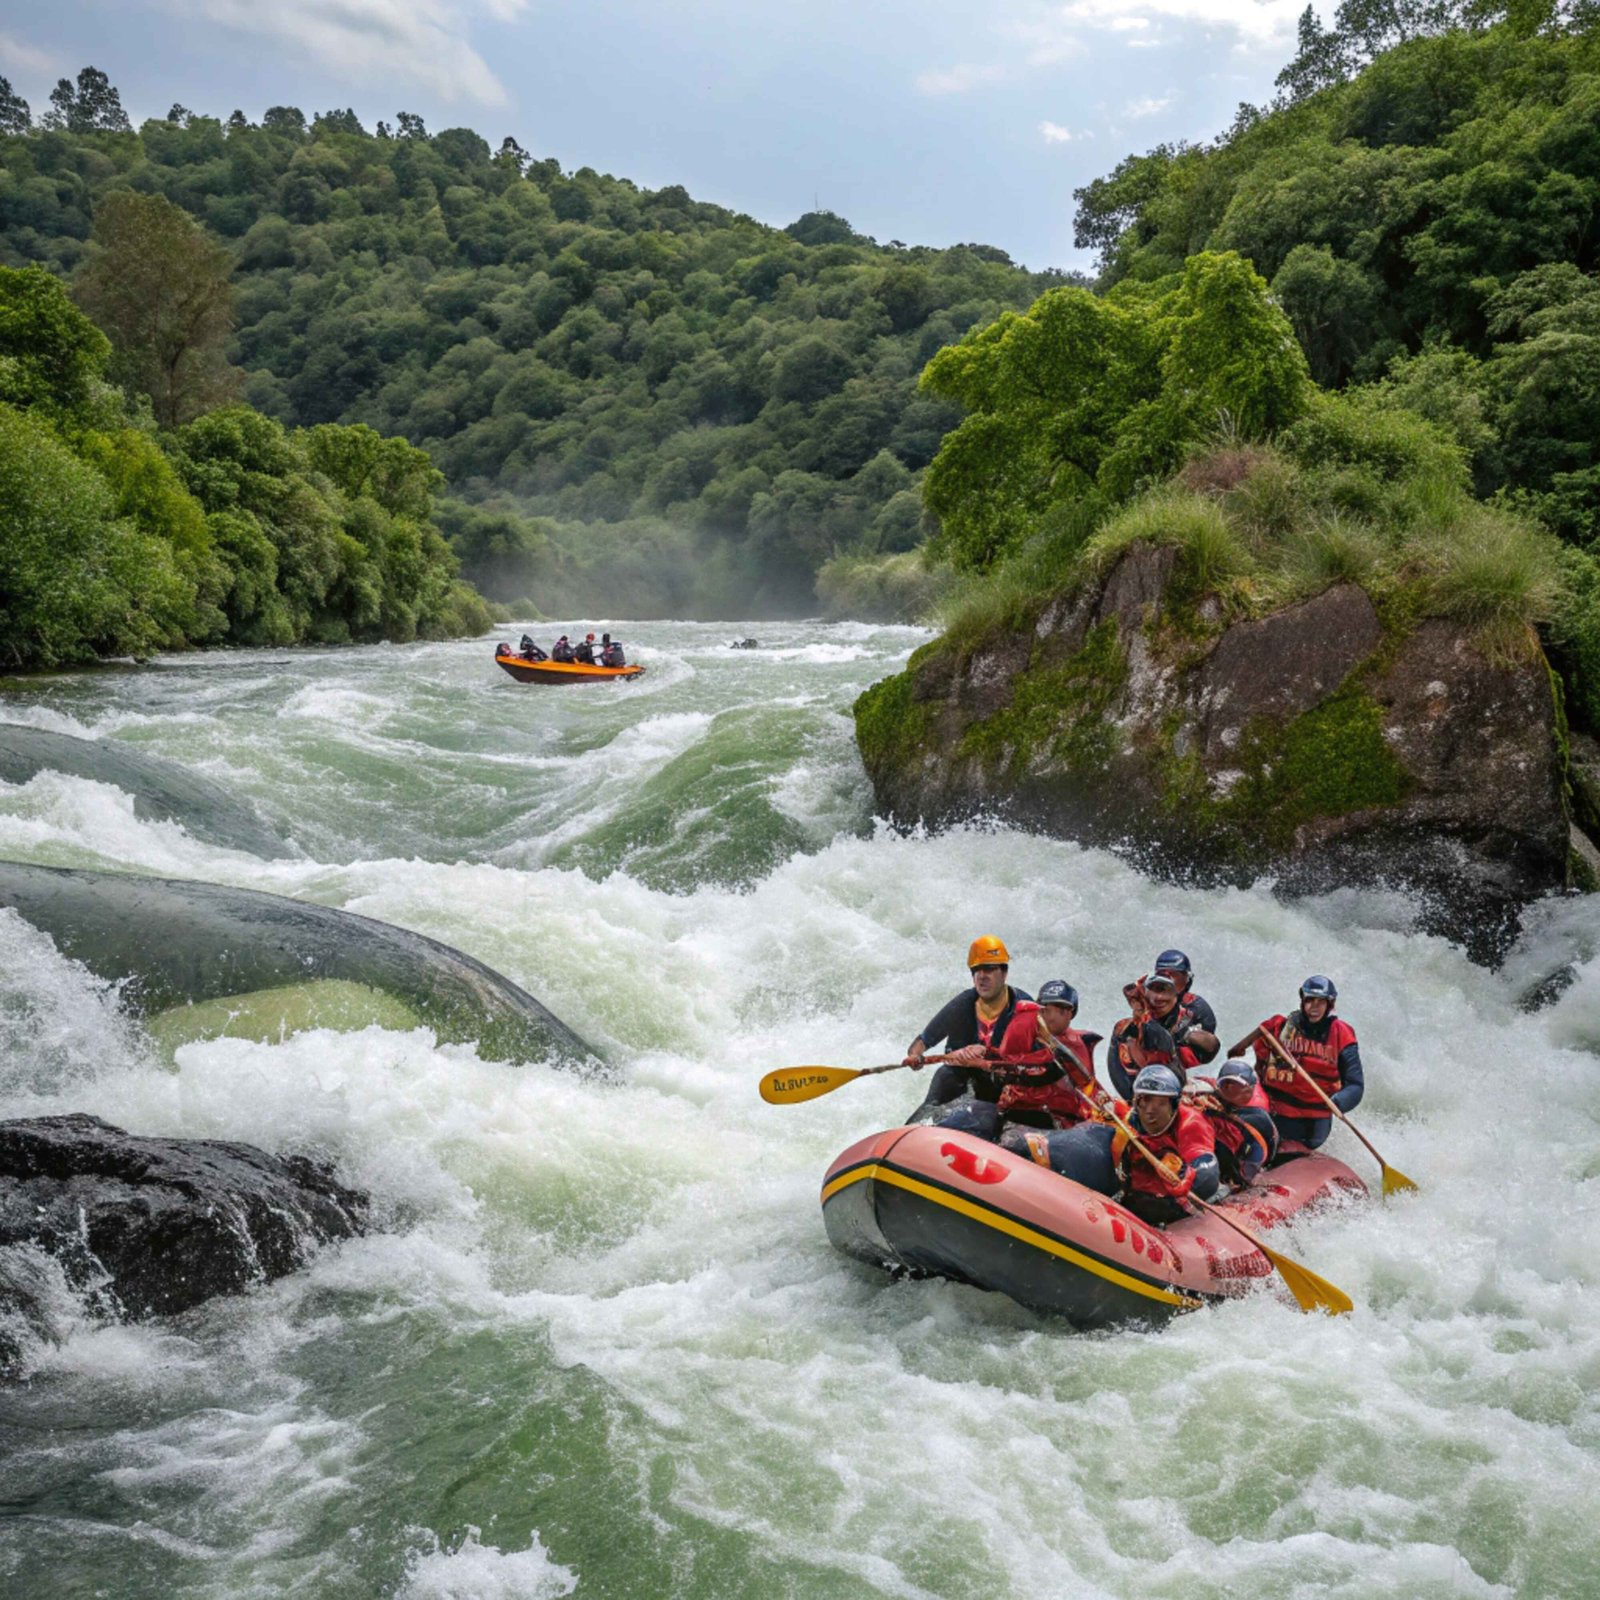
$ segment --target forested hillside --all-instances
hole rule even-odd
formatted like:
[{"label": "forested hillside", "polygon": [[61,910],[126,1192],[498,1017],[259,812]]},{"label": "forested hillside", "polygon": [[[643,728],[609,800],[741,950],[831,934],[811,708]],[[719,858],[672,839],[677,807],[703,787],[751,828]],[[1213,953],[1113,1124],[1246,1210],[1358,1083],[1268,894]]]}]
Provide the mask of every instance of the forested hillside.
[{"label": "forested hillside", "polygon": [[134,132],[119,125],[97,80],[86,100],[81,83],[40,126],[0,139],[0,224],[8,263],[40,262],[69,277],[92,261],[95,208],[119,188],[164,196],[202,223],[232,255],[237,327],[231,350],[249,404],[290,427],[359,422],[427,449],[455,500],[440,512],[470,579],[503,598],[529,595],[548,609],[583,603],[636,614],[811,607],[816,570],[834,554],[904,552],[921,542],[919,477],[959,413],[916,387],[921,367],[935,351],[1005,310],[1023,308],[1061,276],[1020,271],[998,249],[879,247],[824,211],[779,231],[669,188],[652,192],[587,169],[573,173],[462,128],[430,134],[414,115],[366,131],[348,111],[307,118],[290,106],[221,120],[178,108]]}]

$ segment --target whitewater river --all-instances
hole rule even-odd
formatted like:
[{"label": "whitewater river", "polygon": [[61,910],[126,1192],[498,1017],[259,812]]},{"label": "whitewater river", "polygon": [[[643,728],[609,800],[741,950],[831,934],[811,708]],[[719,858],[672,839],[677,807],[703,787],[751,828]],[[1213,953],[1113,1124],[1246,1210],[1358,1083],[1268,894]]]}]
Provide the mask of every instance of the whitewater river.
[{"label": "whitewater river", "polygon": [[[626,633],[650,673],[639,684],[554,690],[512,684],[481,644],[222,654],[3,686],[0,718],[115,739],[185,762],[258,802],[303,854],[269,864],[140,820],[117,789],[48,775],[0,790],[0,857],[208,879],[346,907],[455,943],[527,987],[616,1064],[614,1081],[587,1081],[540,1064],[492,1065],[421,1030],[207,1041],[165,1057],[97,984],[11,911],[0,910],[0,1117],[87,1110],[140,1133],[232,1138],[321,1155],[376,1199],[377,1227],[274,1286],[154,1326],[78,1329],[0,1397],[0,1592],[20,1596],[801,1596],[1543,1597],[1600,1595],[1600,914],[1570,905],[1542,917],[1511,976],[1488,975],[1443,941],[1411,935],[1403,899],[1345,894],[1286,908],[1260,890],[1187,892],[1155,884],[1109,854],[1001,829],[902,837],[875,823],[847,717],[851,700],[926,637],[912,629],[760,623],[761,652],[729,650],[729,625],[647,624]],[[1085,994],[1082,1024],[1107,1031],[1123,983],[1168,944],[1190,950],[1227,1042],[1288,1002],[1306,971],[1330,972],[1362,1040],[1370,1089],[1359,1120],[1421,1195],[1301,1225],[1284,1247],[1355,1297],[1351,1318],[1306,1318],[1269,1293],[1150,1332],[1082,1337],[995,1296],[936,1282],[892,1283],[830,1250],[817,1205],[822,1170],[848,1141],[903,1119],[919,1081],[889,1074],[797,1108],[762,1104],[755,1080],[780,1064],[887,1062],[963,980],[968,939],[992,931],[1009,943],[1019,984],[1065,975]],[[1555,1007],[1529,1018],[1511,1004],[1518,983],[1575,952],[1579,976]],[[1368,1177],[1375,1166],[1341,1130],[1332,1146]]]}]

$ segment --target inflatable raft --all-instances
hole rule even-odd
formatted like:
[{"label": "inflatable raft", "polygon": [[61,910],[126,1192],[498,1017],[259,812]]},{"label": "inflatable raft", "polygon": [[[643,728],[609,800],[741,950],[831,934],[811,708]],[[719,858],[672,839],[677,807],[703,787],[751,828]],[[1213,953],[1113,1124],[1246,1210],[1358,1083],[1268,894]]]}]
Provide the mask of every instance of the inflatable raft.
[{"label": "inflatable raft", "polygon": [[645,669],[640,664],[614,668],[574,662],[531,661],[519,655],[501,652],[496,654],[495,661],[502,669],[519,682],[567,684],[600,680],[632,679],[642,675]]},{"label": "inflatable raft", "polygon": [[[1003,1293],[1031,1308],[1060,1315],[1089,1330],[1127,1321],[1154,1323],[1248,1291],[1274,1271],[1265,1256],[1233,1229],[1203,1213],[1162,1229],[1148,1225],[1102,1194],[989,1142],[933,1126],[891,1128],[844,1150],[827,1171],[821,1194],[826,1230],[835,1248],[875,1266],[947,1278]],[[1262,1174],[1255,1185],[1221,1203],[1246,1226],[1264,1233],[1307,1209],[1340,1196],[1367,1195],[1366,1185],[1345,1164],[1328,1156],[1306,1155]]]}]

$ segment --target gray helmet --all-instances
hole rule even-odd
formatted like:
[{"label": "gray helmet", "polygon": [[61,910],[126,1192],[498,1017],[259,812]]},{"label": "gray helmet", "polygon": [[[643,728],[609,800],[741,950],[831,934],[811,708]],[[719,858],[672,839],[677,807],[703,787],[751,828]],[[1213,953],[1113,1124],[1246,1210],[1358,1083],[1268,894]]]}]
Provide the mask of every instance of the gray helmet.
[{"label": "gray helmet", "polygon": [[1254,1066],[1247,1060],[1235,1058],[1226,1061],[1218,1071],[1216,1080],[1219,1085],[1226,1080],[1237,1081],[1252,1089],[1256,1087],[1258,1079]]},{"label": "gray helmet", "polygon": [[1331,1005],[1336,1001],[1338,992],[1333,980],[1323,975],[1312,975],[1305,980],[1301,986],[1299,993],[1302,1000],[1313,998],[1324,999]]},{"label": "gray helmet", "polygon": [[1133,1085],[1134,1095],[1149,1094],[1180,1098],[1183,1088],[1177,1075],[1165,1066],[1153,1064],[1145,1067],[1140,1071]]},{"label": "gray helmet", "polygon": [[1043,984],[1037,992],[1036,1000],[1039,1005],[1056,1005],[1069,1007],[1076,1011],[1079,1006],[1079,997],[1076,989],[1064,980],[1054,979]]}]

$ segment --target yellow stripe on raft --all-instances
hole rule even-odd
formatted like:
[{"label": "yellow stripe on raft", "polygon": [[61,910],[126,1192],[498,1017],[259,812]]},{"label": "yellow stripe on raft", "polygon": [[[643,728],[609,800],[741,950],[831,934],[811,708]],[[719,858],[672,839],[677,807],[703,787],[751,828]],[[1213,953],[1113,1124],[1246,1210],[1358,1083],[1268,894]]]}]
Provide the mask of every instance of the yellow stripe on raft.
[{"label": "yellow stripe on raft", "polygon": [[1152,1285],[1070,1247],[1026,1225],[891,1168],[872,1164],[847,1172],[823,1187],[822,1204],[847,1186],[868,1177],[898,1186],[1058,1257],[1142,1296],[1184,1309],[1199,1309],[1205,1301]]}]

